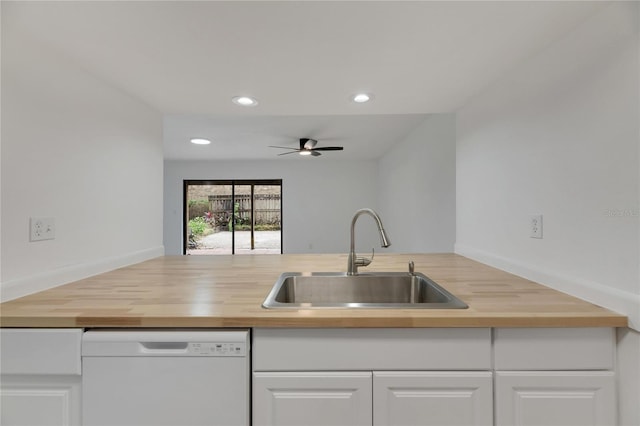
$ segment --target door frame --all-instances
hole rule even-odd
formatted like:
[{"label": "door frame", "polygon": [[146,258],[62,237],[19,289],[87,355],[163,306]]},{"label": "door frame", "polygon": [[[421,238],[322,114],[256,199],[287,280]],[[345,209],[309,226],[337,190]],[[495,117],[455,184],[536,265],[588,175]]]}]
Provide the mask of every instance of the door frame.
[{"label": "door frame", "polygon": [[[235,185],[275,185],[280,186],[280,254],[283,254],[283,179],[207,179],[203,180],[195,179],[185,179],[183,182],[183,192],[182,202],[183,206],[182,221],[182,254],[186,256],[186,252],[188,245],[188,234],[187,230],[188,222],[188,204],[187,195],[189,185],[231,185],[232,191],[232,206],[235,202]],[[232,233],[232,247],[231,254],[235,256],[235,228]],[[256,210],[253,206],[253,195],[252,198],[252,210]]]}]

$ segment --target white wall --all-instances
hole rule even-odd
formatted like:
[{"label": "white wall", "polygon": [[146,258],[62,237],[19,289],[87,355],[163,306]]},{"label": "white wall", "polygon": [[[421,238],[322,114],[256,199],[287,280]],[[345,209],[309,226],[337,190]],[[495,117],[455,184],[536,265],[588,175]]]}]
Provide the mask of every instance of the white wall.
[{"label": "white wall", "polygon": [[[72,61],[11,30],[11,8],[3,3],[2,24],[2,131],[1,185],[2,226],[1,245],[2,299],[6,300],[162,254],[162,185],[163,159],[161,114],[73,65]],[[56,239],[29,243],[29,220],[30,216],[55,217]]]},{"label": "white wall", "polygon": [[392,149],[379,159],[378,166],[378,197],[379,213],[383,218],[393,244],[390,248],[392,252],[453,252],[455,240],[455,114],[436,114],[429,117],[402,141],[393,145]]},{"label": "white wall", "polygon": [[[321,158],[301,158],[293,160],[238,161],[199,161],[165,160],[164,239],[166,254],[182,254],[182,223],[183,181],[202,179],[282,179],[283,213],[283,248],[285,253],[347,253],[349,249],[349,228],[352,217],[356,210],[366,207],[376,208],[376,163],[372,161],[337,161]],[[356,248],[365,253],[375,246],[378,251],[380,245],[377,230],[372,219],[368,217],[360,217],[356,229]]]},{"label": "white wall", "polygon": [[[639,78],[638,2],[619,2],[606,6],[581,25],[490,87],[457,113],[457,230],[456,252],[567,292],[628,315],[633,328],[640,331],[640,233]],[[619,347],[622,424],[640,424],[640,409],[637,405],[640,379],[639,334],[628,329]],[[543,239],[529,239],[529,214],[543,214]]]},{"label": "white wall", "polygon": [[[603,297],[599,302],[630,313],[636,328],[640,328],[639,229],[638,84],[638,28],[635,10],[637,2],[613,4],[501,81],[459,111],[457,151],[457,251],[482,256],[512,266],[522,272],[535,271],[550,284],[583,291],[586,298]],[[544,239],[529,239],[529,214],[543,213]]]}]

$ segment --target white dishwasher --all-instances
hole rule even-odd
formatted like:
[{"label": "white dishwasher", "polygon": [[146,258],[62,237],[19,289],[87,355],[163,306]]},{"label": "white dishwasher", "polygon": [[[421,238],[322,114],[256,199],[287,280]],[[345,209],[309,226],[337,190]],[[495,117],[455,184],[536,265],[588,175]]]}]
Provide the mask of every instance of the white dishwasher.
[{"label": "white dishwasher", "polygon": [[125,426],[193,426],[214,426],[249,425],[250,356],[249,330],[182,331],[168,330],[96,330],[84,332],[82,343],[82,371],[83,425]]}]

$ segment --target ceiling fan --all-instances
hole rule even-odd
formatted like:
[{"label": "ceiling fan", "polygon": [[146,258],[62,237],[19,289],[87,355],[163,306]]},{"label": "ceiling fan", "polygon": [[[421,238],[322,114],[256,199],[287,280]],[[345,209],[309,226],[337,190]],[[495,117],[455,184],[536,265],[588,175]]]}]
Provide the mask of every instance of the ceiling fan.
[{"label": "ceiling fan", "polygon": [[275,148],[287,149],[291,151],[278,154],[279,156],[284,155],[295,153],[299,153],[301,155],[306,155],[319,156],[322,154],[318,151],[336,151],[343,150],[343,147],[339,146],[318,147],[316,148],[318,141],[314,139],[308,138],[300,138],[299,141],[300,145],[299,149],[295,148],[278,146],[269,146]]}]

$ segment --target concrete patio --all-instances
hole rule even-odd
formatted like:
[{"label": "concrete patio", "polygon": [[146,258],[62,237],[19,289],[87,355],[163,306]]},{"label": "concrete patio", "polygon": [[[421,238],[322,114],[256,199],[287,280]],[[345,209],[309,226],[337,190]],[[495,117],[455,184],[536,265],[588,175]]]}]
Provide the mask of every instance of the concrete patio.
[{"label": "concrete patio", "polygon": [[[235,254],[281,254],[281,231],[254,231],[254,249],[251,250],[250,238],[251,234],[250,231],[235,231]],[[188,249],[186,254],[197,255],[231,254],[232,240],[232,233],[228,231],[223,231],[208,235],[197,240],[198,244],[198,248],[194,249]]]}]

